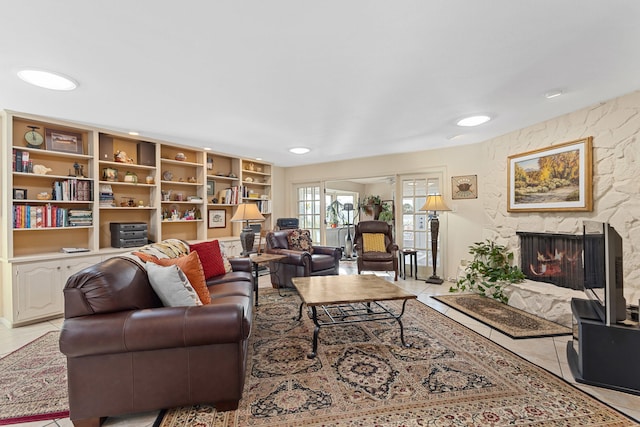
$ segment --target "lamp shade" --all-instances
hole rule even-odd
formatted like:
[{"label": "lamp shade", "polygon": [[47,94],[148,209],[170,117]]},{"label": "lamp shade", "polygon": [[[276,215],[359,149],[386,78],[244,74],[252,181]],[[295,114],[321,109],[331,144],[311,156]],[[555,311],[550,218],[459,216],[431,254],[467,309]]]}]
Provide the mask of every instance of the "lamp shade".
[{"label": "lamp shade", "polygon": [[428,195],[426,202],[423,207],[422,205],[421,211],[449,211],[451,210],[446,204],[442,195]]},{"label": "lamp shade", "polygon": [[232,222],[241,222],[246,221],[247,223],[250,221],[263,221],[265,220],[264,216],[260,213],[256,204],[252,203],[245,203],[239,205],[235,213],[231,219]]}]

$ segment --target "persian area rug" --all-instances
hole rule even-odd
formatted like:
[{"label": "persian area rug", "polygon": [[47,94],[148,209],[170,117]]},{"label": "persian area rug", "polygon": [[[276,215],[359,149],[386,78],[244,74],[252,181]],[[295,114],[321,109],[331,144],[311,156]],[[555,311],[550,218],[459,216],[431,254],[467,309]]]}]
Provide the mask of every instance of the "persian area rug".
[{"label": "persian area rug", "polygon": [[0,361],[0,425],[61,418],[68,417],[67,378],[66,359],[60,351],[58,346],[59,332],[53,331],[42,336],[4,357]]},{"label": "persian area rug", "polygon": [[568,335],[572,333],[571,329],[500,302],[496,300],[476,294],[455,294],[447,295],[431,296],[435,299],[515,339]]},{"label": "persian area rug", "polygon": [[[553,375],[417,301],[408,301],[403,319],[405,338],[412,348],[401,347],[399,325],[394,321],[381,321],[322,328],[319,333],[318,357],[312,359],[306,358],[312,347],[313,324],[308,315],[295,322],[299,304],[298,296],[279,297],[274,290],[266,290],[261,295],[252,332],[244,393],[237,411],[218,412],[211,406],[203,405],[170,409],[160,415],[155,424],[162,427],[213,426],[219,427],[266,426],[505,426],[509,425],[566,426],[623,426],[636,425],[632,420]],[[383,304],[398,310],[401,304],[390,302]]]}]

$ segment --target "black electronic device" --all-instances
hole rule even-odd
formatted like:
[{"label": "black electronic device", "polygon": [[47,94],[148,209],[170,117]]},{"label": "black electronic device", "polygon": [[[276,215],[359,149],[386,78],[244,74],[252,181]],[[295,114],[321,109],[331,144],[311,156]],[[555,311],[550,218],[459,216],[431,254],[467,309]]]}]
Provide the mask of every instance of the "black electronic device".
[{"label": "black electronic device", "polygon": [[281,230],[288,229],[297,229],[299,226],[299,222],[298,218],[278,218],[276,222],[276,224],[277,228]]},{"label": "black electronic device", "polygon": [[111,240],[111,246],[117,248],[126,248],[144,246],[148,241],[148,228],[147,223],[141,222],[119,223],[110,222]]},{"label": "black electronic device", "polygon": [[601,320],[607,325],[611,325],[626,319],[626,303],[623,292],[623,249],[622,238],[610,224],[593,221],[583,221],[583,245],[584,289],[587,296],[595,302],[594,306]]}]

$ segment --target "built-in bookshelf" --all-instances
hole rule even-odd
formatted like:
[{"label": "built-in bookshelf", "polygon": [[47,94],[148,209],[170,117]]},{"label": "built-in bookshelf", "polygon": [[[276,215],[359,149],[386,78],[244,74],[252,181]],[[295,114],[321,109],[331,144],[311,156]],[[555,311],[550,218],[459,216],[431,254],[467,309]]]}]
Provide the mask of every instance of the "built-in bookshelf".
[{"label": "built-in bookshelf", "polygon": [[[149,241],[158,241],[169,238],[196,241],[217,238],[232,247],[241,230],[241,225],[230,221],[240,203],[257,203],[266,218],[264,227],[271,228],[271,165],[157,139],[141,139],[120,132],[23,113],[1,111],[2,155],[0,229],[4,236],[1,244],[2,320],[10,326],[62,314],[60,293],[69,274],[86,261],[94,262],[136,248],[111,248],[111,222],[143,222],[147,224]],[[45,293],[34,291],[47,282]],[[62,248],[71,248],[70,254],[63,252]]]}]

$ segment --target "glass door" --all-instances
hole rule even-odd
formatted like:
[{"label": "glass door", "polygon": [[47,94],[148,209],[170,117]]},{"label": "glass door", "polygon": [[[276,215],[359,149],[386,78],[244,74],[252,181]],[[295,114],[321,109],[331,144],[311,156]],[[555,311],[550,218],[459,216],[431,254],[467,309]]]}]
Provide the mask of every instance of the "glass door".
[{"label": "glass door", "polygon": [[297,198],[297,216],[299,220],[299,228],[310,230],[312,241],[316,243],[321,243],[321,234],[320,225],[322,224],[321,211],[321,200],[320,195],[321,193],[319,185],[301,185],[296,188]]},{"label": "glass door", "polygon": [[[434,194],[441,194],[440,187],[440,178],[436,176],[417,176],[413,177],[401,177],[402,187],[402,245],[401,249],[417,249],[418,277],[425,278],[431,275],[433,267],[432,263],[431,240],[431,235],[429,227],[429,223],[428,212],[421,210],[425,203],[427,195]],[[441,252],[439,249],[438,254],[437,262],[440,266]],[[438,237],[439,241],[442,235],[442,230]]]}]

